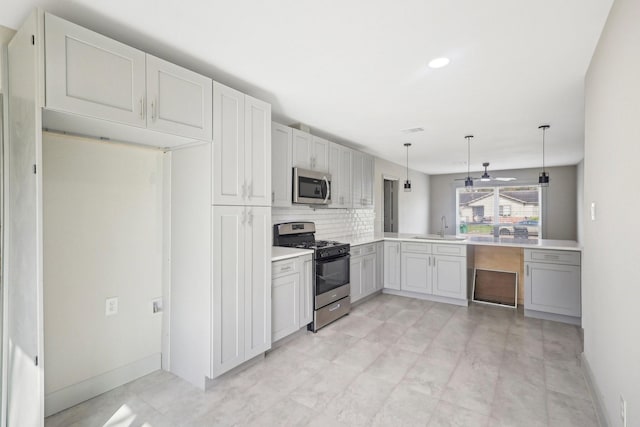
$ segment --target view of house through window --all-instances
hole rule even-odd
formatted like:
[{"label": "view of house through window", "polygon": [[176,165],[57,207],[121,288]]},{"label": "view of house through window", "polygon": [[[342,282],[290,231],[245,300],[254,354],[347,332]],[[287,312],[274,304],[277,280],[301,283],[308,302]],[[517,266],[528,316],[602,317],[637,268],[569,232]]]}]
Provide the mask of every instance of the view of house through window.
[{"label": "view of house through window", "polygon": [[540,188],[534,185],[528,186],[488,187],[476,188],[470,191],[460,187],[456,191],[456,197],[458,209],[457,225],[459,233],[465,235],[488,235],[517,238],[540,238],[541,212],[541,205]]}]

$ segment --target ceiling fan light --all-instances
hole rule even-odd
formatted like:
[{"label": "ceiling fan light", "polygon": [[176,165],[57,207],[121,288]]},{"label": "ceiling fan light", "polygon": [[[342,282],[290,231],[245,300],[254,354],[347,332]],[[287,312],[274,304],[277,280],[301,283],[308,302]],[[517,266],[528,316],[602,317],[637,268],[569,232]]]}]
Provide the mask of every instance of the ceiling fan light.
[{"label": "ceiling fan light", "polygon": [[541,187],[548,187],[549,185],[550,180],[549,176],[547,172],[541,172],[539,176],[539,180],[538,182]]}]

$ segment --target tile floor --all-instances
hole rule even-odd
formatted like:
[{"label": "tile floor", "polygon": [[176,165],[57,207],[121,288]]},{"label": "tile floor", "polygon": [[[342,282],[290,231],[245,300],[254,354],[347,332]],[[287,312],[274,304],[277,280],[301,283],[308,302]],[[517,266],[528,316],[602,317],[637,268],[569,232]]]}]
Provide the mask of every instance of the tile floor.
[{"label": "tile floor", "polygon": [[204,393],[169,373],[158,371],[46,419],[46,427],[71,426],[225,426],[229,425],[284,426],[557,426],[598,426],[597,419],[580,366],[581,341],[578,328],[558,323],[530,319],[508,309],[477,305],[465,308],[387,295],[381,295],[353,308],[350,315],[314,334],[304,334],[269,353],[264,359],[245,370],[222,380]]}]

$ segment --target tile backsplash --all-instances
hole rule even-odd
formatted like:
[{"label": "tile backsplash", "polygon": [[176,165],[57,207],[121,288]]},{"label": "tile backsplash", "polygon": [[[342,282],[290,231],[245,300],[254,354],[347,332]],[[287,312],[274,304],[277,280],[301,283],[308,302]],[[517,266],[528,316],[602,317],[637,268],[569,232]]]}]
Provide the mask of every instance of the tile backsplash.
[{"label": "tile backsplash", "polygon": [[321,240],[329,240],[346,241],[371,237],[374,235],[375,210],[371,209],[339,209],[317,208],[302,206],[298,206],[290,208],[272,208],[272,224],[295,221],[305,221],[314,222],[316,226],[316,239]]}]

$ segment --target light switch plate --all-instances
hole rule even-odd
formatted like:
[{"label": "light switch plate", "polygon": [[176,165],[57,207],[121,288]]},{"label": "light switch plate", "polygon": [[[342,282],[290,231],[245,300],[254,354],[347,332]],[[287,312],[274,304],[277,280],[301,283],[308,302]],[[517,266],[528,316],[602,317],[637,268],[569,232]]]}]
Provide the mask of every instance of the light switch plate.
[{"label": "light switch plate", "polygon": [[153,314],[160,313],[163,311],[162,297],[158,297],[160,298],[153,299],[151,302],[151,310]]},{"label": "light switch plate", "polygon": [[118,297],[112,297],[106,299],[105,310],[105,316],[112,316],[117,314],[118,312]]}]

